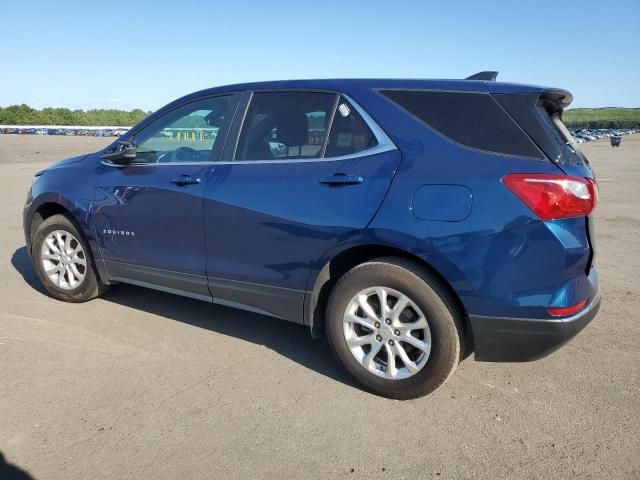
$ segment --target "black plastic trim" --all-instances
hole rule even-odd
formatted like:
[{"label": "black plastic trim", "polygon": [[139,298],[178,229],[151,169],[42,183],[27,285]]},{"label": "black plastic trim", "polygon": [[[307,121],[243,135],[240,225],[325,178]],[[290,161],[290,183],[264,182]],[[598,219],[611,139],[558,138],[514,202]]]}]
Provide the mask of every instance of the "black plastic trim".
[{"label": "black plastic trim", "polygon": [[470,76],[465,79],[468,80],[474,80],[493,81],[495,82],[499,72],[495,71],[482,71]]},{"label": "black plastic trim", "polygon": [[475,359],[479,361],[500,362],[525,362],[539,359],[552,353],[567,342],[584,328],[596,315],[600,307],[601,301],[599,293],[588,307],[579,313],[571,317],[558,319],[536,319],[493,317],[469,315],[472,328],[474,341]]},{"label": "black plastic trim", "polygon": [[297,323],[303,324],[303,306],[305,295],[304,291],[262,284],[202,276],[112,261],[104,261],[111,282],[115,281],[136,285],[222,305],[245,310]]},{"label": "black plastic trim", "polygon": [[278,318],[303,325],[303,305],[305,294],[304,290],[299,290],[256,283],[209,277],[208,283],[213,302],[254,312]]},{"label": "black plastic trim", "polygon": [[205,276],[183,273],[113,261],[104,261],[105,266],[112,280],[155,289],[211,302],[209,290],[207,287],[207,280]]}]

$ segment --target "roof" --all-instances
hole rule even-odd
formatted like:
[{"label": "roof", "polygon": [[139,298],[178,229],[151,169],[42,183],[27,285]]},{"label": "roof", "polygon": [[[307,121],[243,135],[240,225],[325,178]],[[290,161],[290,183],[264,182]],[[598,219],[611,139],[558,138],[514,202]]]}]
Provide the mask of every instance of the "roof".
[{"label": "roof", "polygon": [[349,79],[311,79],[266,81],[234,84],[215,87],[195,92],[179,98],[158,110],[159,113],[171,108],[176,104],[207,95],[214,95],[222,93],[255,90],[309,89],[338,91],[357,98],[360,91],[375,89],[418,89],[501,93],[540,93],[544,91],[562,91],[540,86],[480,80],[462,79],[405,79],[363,78],[353,78]]},{"label": "roof", "polygon": [[384,88],[454,90],[467,91],[486,91],[489,84],[492,86],[492,90],[502,90],[514,92],[538,92],[546,89],[545,87],[530,85],[479,80],[441,79],[401,79],[379,78],[352,78],[350,79],[315,79],[281,80],[254,82],[228,85],[204,90],[203,92],[214,92],[248,90],[261,90],[291,88],[296,89],[325,89],[336,90],[360,88],[386,89]]}]

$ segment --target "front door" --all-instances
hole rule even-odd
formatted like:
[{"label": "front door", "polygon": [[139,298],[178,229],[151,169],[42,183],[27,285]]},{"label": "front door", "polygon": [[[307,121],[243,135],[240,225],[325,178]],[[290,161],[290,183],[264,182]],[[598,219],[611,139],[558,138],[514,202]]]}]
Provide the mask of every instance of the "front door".
[{"label": "front door", "polygon": [[136,158],[132,163],[125,165],[110,164],[105,161],[99,172],[92,211],[99,247],[108,272],[113,278],[140,284],[158,286],[192,296],[209,298],[205,270],[206,254],[203,229],[203,195],[207,180],[213,168],[212,160],[219,156],[228,130],[228,125],[237,105],[237,96],[228,95],[201,99],[181,105],[158,118],[128,139],[136,145]]},{"label": "front door", "polygon": [[364,229],[374,216],[387,191],[400,158],[399,152],[365,112],[348,99],[335,94],[315,92],[265,92],[253,94],[236,147],[231,158],[220,163],[213,172],[205,192],[204,214],[207,251],[207,272],[212,296],[217,300],[301,323],[303,298],[310,271],[325,252],[339,243],[346,242]]}]

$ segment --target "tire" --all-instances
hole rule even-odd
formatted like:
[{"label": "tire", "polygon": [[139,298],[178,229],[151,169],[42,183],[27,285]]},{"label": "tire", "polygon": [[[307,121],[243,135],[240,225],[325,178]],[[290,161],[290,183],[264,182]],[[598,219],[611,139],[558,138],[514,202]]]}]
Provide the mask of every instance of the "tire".
[{"label": "tire", "polygon": [[[100,281],[90,249],[84,237],[69,218],[62,214],[56,214],[46,219],[39,224],[33,236],[32,249],[32,259],[38,278],[49,295],[61,301],[77,303],[88,301],[101,295],[109,288]],[[77,251],[71,255],[60,255],[60,249],[56,254],[56,250],[60,245],[56,238],[70,239],[68,251]],[[62,270],[65,270],[61,256],[69,267],[75,266],[75,274],[63,273],[54,273],[57,265],[62,265]],[[56,237],[56,232],[60,233],[60,237]],[[49,246],[52,240],[54,248]],[[49,239],[49,244],[44,243]],[[80,263],[84,260],[84,266]],[[49,275],[45,269],[49,270]]]},{"label": "tire", "polygon": [[[389,257],[372,260],[355,267],[344,275],[334,287],[327,306],[326,329],[329,342],[336,358],[351,376],[368,390],[382,396],[400,400],[416,398],[429,394],[439,387],[452,375],[461,359],[464,345],[462,322],[462,313],[453,297],[434,275],[407,260]],[[372,321],[362,308],[362,297],[373,305],[377,319],[391,322],[387,326],[379,324],[379,328],[363,328],[359,322],[348,322],[344,318],[365,317],[366,324]],[[371,352],[375,351],[373,339],[367,352],[367,346],[359,347],[347,342],[347,337],[358,345],[365,338],[376,338],[375,348],[380,345],[379,353],[372,357],[373,363],[367,361]],[[418,335],[422,340],[421,350],[412,346],[415,340],[407,343],[402,340],[409,339],[405,331],[412,336]],[[394,314],[394,305],[402,309],[401,294],[410,300],[409,306],[399,314]],[[424,325],[423,317],[429,328],[402,330],[407,325]],[[381,315],[382,294],[389,309],[387,315]],[[396,355],[392,352],[400,352],[400,346],[405,353]],[[417,371],[409,371],[409,365],[415,370],[420,367]],[[396,372],[396,378],[388,377]],[[403,358],[410,360],[405,365]],[[403,326],[394,330],[395,325]]]}]

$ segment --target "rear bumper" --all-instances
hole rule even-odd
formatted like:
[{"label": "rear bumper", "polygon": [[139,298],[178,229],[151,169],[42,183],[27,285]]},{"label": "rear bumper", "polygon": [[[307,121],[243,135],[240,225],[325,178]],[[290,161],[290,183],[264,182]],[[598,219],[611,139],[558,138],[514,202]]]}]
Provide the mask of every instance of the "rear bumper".
[{"label": "rear bumper", "polygon": [[574,316],[563,318],[535,319],[495,317],[469,315],[473,333],[475,352],[475,359],[481,361],[506,362],[520,362],[536,360],[550,354],[566,343],[586,326],[596,315],[600,307],[601,300],[599,292],[586,308]]}]

